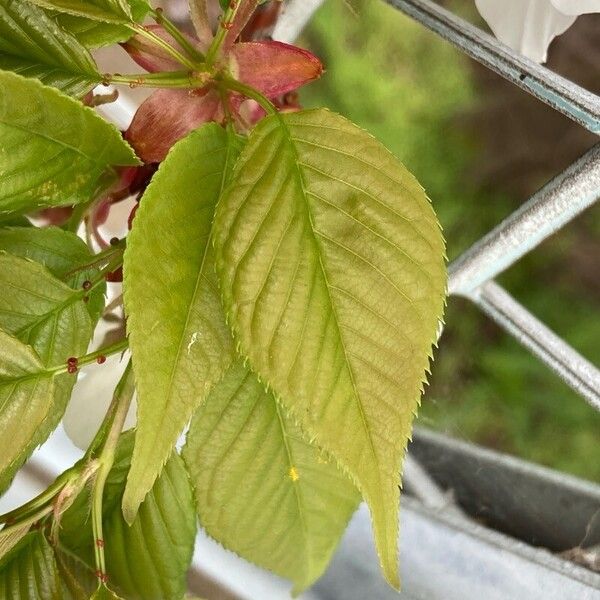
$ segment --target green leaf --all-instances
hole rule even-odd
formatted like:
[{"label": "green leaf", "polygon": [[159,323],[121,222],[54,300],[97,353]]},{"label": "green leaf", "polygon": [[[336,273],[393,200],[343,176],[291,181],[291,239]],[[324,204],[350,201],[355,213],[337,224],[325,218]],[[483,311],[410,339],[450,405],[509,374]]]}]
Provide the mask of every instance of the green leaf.
[{"label": "green leaf", "polygon": [[236,167],[233,183],[220,201],[215,222],[217,262],[226,309],[243,354],[248,357],[253,368],[316,443],[334,456],[357,484],[371,510],[377,547],[384,572],[390,583],[398,586],[397,563],[398,509],[401,462],[419,400],[444,303],[446,281],[443,238],[432,207],[416,179],[372,137],[343,118],[321,109],[266,117],[255,129]]},{"label": "green leaf", "polygon": [[83,96],[102,80],[90,53],[75,37],[59,27],[56,22],[41,9],[23,0],[0,0],[0,69],[13,71],[27,77],[39,78],[44,84],[55,87],[67,94],[78,97]]},{"label": "green leaf", "polygon": [[299,428],[285,413],[253,373],[239,359],[211,393],[192,421],[183,455],[192,479],[200,522],[209,534],[225,546],[251,561],[293,581],[297,593],[311,585],[324,571],[360,499],[355,487],[318,449],[305,441]]},{"label": "green leaf", "polygon": [[[99,269],[95,267],[85,267],[93,263],[94,257],[87,245],[76,235],[57,227],[38,228],[34,227],[2,227],[0,231],[0,251],[32,260],[43,265],[57,278],[74,290],[81,290],[85,281],[93,281],[99,274]],[[90,291],[86,307],[92,319],[92,325],[96,324],[104,308],[104,298],[107,286],[103,283]]]},{"label": "green leaf", "polygon": [[[134,22],[130,4],[125,0],[28,0],[32,3],[47,9],[55,10],[64,13],[87,18],[108,23],[127,24]],[[137,0],[138,5],[143,0]]]},{"label": "green leaf", "polygon": [[[120,505],[133,445],[132,432],[122,435],[117,451],[116,461],[107,481],[103,505],[105,551],[109,581],[116,590],[129,600],[146,600],[154,598],[165,598],[177,600],[183,597],[186,589],[186,572],[191,561],[196,531],[196,521],[190,482],[182,460],[176,453],[172,454],[141,507],[130,528],[124,520],[120,509]],[[93,539],[89,514],[90,501],[89,490],[85,490],[63,516],[60,540],[85,560],[93,562]]]},{"label": "green leaf", "polygon": [[106,586],[105,585],[101,585],[92,596],[90,600],[122,600],[120,596],[117,595]]},{"label": "green leaf", "polygon": [[0,252],[0,289],[4,290],[0,298],[0,327],[33,347],[46,366],[54,366],[65,364],[68,358],[85,353],[92,334],[91,321],[84,302],[85,290],[74,290],[60,281],[41,265],[30,260]]},{"label": "green leaf", "polygon": [[112,165],[137,165],[139,162],[116,128],[105,121],[92,110],[52,88],[44,86],[37,80],[25,78],[10,72],[0,72],[0,215],[17,214],[43,207],[69,205],[86,202],[92,198],[116,176]]},{"label": "green leaf", "polygon": [[11,526],[6,524],[0,532],[0,560],[17,545],[27,534],[31,526],[32,522],[26,521]]},{"label": "green leaf", "polygon": [[224,321],[216,279],[210,233],[215,206],[227,176],[238,154],[238,143],[217,124],[209,124],[194,132],[174,146],[154,177],[143,197],[129,236],[124,259],[125,306],[128,317],[127,326],[138,394],[138,414],[136,443],[123,506],[126,518],[130,521],[155,479],[181,432],[214,383],[219,380],[233,358],[231,335]]},{"label": "green leaf", "polygon": [[61,588],[61,583],[51,547],[41,532],[35,532],[27,535],[0,564],[0,597],[4,600],[55,600],[62,599]]},{"label": "green leaf", "polygon": [[14,337],[0,330],[0,490],[4,489],[24,459],[24,453],[31,449],[32,440],[36,440],[46,420],[52,418],[52,409],[56,390],[54,378],[48,372],[33,350]]},{"label": "green leaf", "polygon": [[62,582],[63,594],[60,600],[89,600],[99,584],[93,570],[76,556],[62,548],[55,548],[55,558],[58,571]]},{"label": "green leaf", "polygon": [[[4,290],[0,298],[0,327],[34,349],[45,366],[56,366],[66,364],[68,357],[84,354],[90,342],[93,330],[90,316],[83,299],[86,292],[82,289],[74,290],[57,279],[42,265],[20,257],[0,252],[0,289]],[[22,440],[21,444],[15,444],[13,449],[19,449],[18,455],[13,455],[10,464],[3,463],[0,472],[0,489],[4,489],[16,472],[37,446],[41,444],[56,427],[63,415],[76,379],[72,374],[57,375],[50,391],[37,415],[36,426],[30,430],[30,438]],[[0,428],[1,437],[9,436],[9,432]]]},{"label": "green leaf", "polygon": [[[53,11],[49,11],[54,18],[61,27],[75,36],[81,44],[88,48],[96,48],[126,41],[132,37],[134,33],[129,27],[112,23],[107,23],[79,16]],[[131,8],[132,16],[135,22],[142,22],[149,10],[149,5],[143,0],[129,0],[129,4]]]}]

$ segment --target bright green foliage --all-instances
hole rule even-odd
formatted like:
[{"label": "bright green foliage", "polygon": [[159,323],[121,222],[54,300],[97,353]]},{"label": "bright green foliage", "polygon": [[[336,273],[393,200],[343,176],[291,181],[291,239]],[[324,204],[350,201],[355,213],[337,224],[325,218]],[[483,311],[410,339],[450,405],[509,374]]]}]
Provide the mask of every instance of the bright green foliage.
[{"label": "bright green foliage", "polygon": [[[69,357],[84,354],[92,337],[92,322],[83,298],[85,293],[83,289],[74,290],[57,279],[42,265],[27,259],[0,252],[0,289],[4,290],[0,298],[0,327],[33,348],[45,366],[64,365]],[[41,397],[41,408],[35,414],[34,428],[28,429],[31,439],[25,444],[25,437],[20,444],[12,444],[11,438],[7,439],[13,450],[18,450],[18,455],[13,455],[10,464],[5,464],[0,476],[0,489],[4,489],[23,462],[30,455],[37,445],[41,444],[55,428],[64,413],[75,379],[72,375],[64,374],[55,377],[52,385],[46,380],[45,384],[31,393],[37,403],[38,393]],[[6,409],[9,413],[13,401],[11,396]]]},{"label": "bright green foliage", "polygon": [[5,489],[6,485],[14,473],[16,464],[18,469],[24,458],[23,452],[31,449],[32,440],[36,439],[40,427],[50,418],[55,394],[55,383],[53,377],[48,374],[39,358],[32,349],[4,331],[0,330],[0,430],[2,434],[0,438],[0,489]]},{"label": "bright green foliage", "polygon": [[[182,599],[186,590],[185,573],[191,561],[196,530],[195,512],[189,479],[182,460],[177,454],[173,453],[140,508],[137,516],[130,527],[124,520],[120,509],[120,505],[133,445],[133,433],[122,435],[117,451],[116,461],[107,481],[103,506],[105,547],[107,566],[111,585],[129,600],[143,600],[168,598],[174,600]],[[61,542],[93,565],[93,540],[89,514],[89,491],[85,490],[65,514],[62,522]]]},{"label": "bright green foliage", "polygon": [[0,562],[0,597],[4,600],[57,600],[63,598],[62,587],[52,549],[41,532],[31,532]]},{"label": "bright green foliage", "polygon": [[[75,36],[79,42],[88,48],[96,48],[119,42],[125,42],[133,35],[133,31],[129,27],[112,23],[108,23],[84,17],[53,11],[49,11],[61,27]],[[129,3],[134,22],[141,22],[149,10],[149,6],[145,0],[130,0]]]},{"label": "bright green foliage", "polygon": [[115,176],[112,165],[137,165],[138,161],[115,127],[109,124],[88,108],[33,79],[25,78],[10,72],[0,72],[0,138],[2,142],[0,157],[0,214],[23,213],[40,207],[76,204],[88,201]]},{"label": "bright green foliage", "polygon": [[0,327],[33,347],[46,366],[53,366],[64,364],[70,356],[77,356],[85,352],[91,338],[92,331],[90,317],[83,299],[86,291],[72,289],[57,279],[42,265],[26,259],[0,252],[0,288],[4,291],[0,298]]},{"label": "bright green foliage", "polygon": [[317,444],[331,453],[354,479],[371,509],[377,547],[387,579],[398,586],[397,565],[398,505],[401,461],[422,389],[431,350],[443,309],[446,282],[443,239],[434,212],[421,187],[405,168],[373,138],[343,118],[323,110],[269,116],[256,127],[236,167],[233,183],[218,205],[216,224],[217,262],[227,313],[242,350],[258,373]]},{"label": "bright green foliage", "polygon": [[[103,22],[121,24],[127,24],[133,22],[133,17],[130,3],[126,0],[28,0],[33,3],[45,8],[72,15],[79,16]],[[136,4],[141,4],[143,0],[136,0]]]},{"label": "bright green foliage", "polygon": [[171,451],[173,445],[194,411],[230,364],[233,356],[231,335],[224,321],[214,270],[214,262],[210,234],[215,206],[227,176],[239,152],[237,140],[216,124],[210,124],[189,135],[171,150],[143,197],[129,237],[124,261],[125,306],[128,317],[127,325],[138,393],[138,418],[136,443],[123,506],[126,517],[130,521]]},{"label": "bright green foliage", "polygon": [[79,97],[84,95],[101,81],[101,77],[91,56],[86,48],[72,35],[60,28],[57,23],[40,8],[22,0],[0,0],[0,69],[13,71],[27,77],[39,78],[44,84],[55,87],[67,94]]},{"label": "bright green foliage", "polygon": [[[33,227],[2,227],[0,231],[0,251],[32,260],[45,266],[54,276],[62,281],[74,290],[82,290],[85,281],[91,281],[98,277],[99,269],[94,266],[89,266],[94,260],[93,256],[86,244],[77,235],[56,227],[37,228]],[[104,296],[107,285],[103,282],[89,292],[86,306],[93,323],[97,322],[104,307]]]},{"label": "bright green foliage", "polygon": [[191,425],[183,455],[192,478],[200,521],[207,532],[225,546],[249,560],[293,581],[296,593],[312,584],[324,571],[359,500],[358,492],[332,461],[316,448],[305,441],[299,428],[252,373],[238,360],[211,393],[206,402],[196,413]]}]

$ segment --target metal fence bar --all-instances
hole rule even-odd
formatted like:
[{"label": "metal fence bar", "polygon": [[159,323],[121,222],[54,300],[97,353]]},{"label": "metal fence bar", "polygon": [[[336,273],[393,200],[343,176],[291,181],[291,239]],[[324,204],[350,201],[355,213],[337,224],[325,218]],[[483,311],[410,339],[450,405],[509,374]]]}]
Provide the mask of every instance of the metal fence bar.
[{"label": "metal fence bar", "polygon": [[513,51],[493,37],[429,0],[385,0],[390,4],[433,31],[485,66],[489,68],[594,133],[600,134],[600,98],[594,94]]},{"label": "metal fence bar", "polygon": [[596,409],[600,411],[600,371],[520,304],[500,286],[493,281],[488,281],[469,296],[482,310],[548,366]]},{"label": "metal fence bar", "polygon": [[470,296],[474,290],[485,282],[494,278],[600,198],[600,144],[597,144],[581,158],[537,192],[533,197],[462,255],[449,266],[449,294]]}]

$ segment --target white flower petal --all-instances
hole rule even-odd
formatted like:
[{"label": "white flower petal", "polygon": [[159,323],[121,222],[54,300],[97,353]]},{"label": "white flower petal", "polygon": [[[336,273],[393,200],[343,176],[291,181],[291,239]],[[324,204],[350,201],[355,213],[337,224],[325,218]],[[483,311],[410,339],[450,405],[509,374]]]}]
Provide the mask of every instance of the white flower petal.
[{"label": "white flower petal", "polygon": [[568,29],[574,22],[576,17],[567,15],[557,10],[549,0],[476,0],[477,8],[498,39],[523,55],[538,62],[546,62],[548,46],[553,39]]},{"label": "white flower petal", "polygon": [[573,15],[575,16],[590,13],[600,12],[600,0],[551,0],[554,7],[565,15]]}]

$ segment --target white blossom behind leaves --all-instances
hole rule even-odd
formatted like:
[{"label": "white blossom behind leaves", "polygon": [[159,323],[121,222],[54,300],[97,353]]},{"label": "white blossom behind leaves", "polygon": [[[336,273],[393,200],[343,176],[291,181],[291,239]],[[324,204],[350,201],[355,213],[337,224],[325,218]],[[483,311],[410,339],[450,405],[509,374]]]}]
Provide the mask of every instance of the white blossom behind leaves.
[{"label": "white blossom behind leaves", "polygon": [[492,30],[494,34],[499,40],[528,58],[541,63],[546,61],[548,48],[553,39],[567,30],[575,21],[578,15],[587,13],[600,12],[600,0],[505,0],[501,3],[497,0],[475,0],[477,8]]}]

